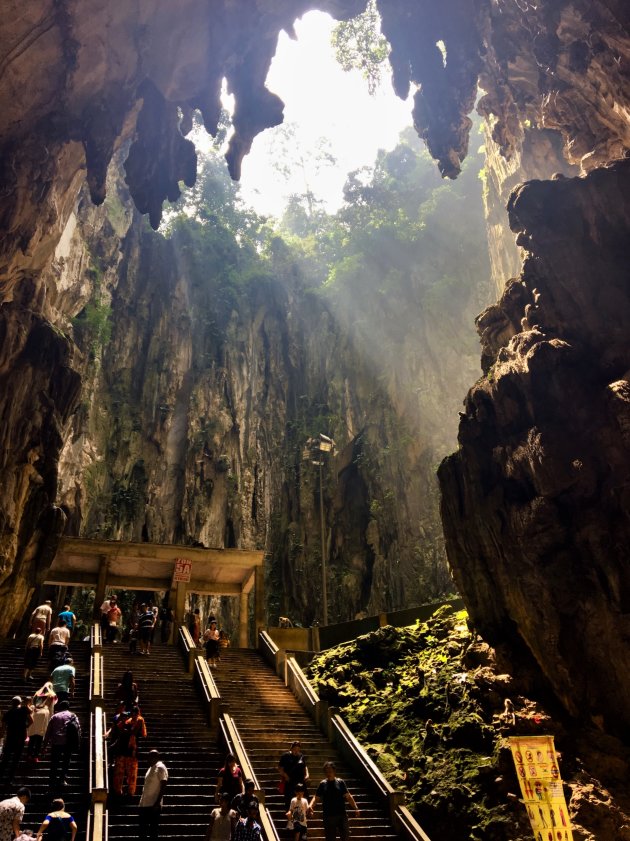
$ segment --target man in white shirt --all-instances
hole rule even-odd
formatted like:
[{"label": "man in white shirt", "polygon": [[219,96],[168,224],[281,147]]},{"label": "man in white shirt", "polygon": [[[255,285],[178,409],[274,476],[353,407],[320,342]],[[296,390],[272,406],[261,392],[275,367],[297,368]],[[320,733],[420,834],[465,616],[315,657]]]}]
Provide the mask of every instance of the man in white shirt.
[{"label": "man in white shirt", "polygon": [[32,632],[46,633],[50,630],[52,615],[52,602],[49,600],[35,608],[31,615],[30,623]]},{"label": "man in white shirt", "polygon": [[51,663],[63,660],[61,656],[66,652],[69,644],[71,634],[64,620],[60,618],[56,627],[52,628],[50,632],[48,641],[49,645],[49,658]]},{"label": "man in white shirt", "polygon": [[157,841],[162,802],[168,779],[168,772],[166,767],[160,759],[160,752],[153,749],[149,754],[149,768],[145,776],[143,789],[139,804],[139,835],[140,841]]}]

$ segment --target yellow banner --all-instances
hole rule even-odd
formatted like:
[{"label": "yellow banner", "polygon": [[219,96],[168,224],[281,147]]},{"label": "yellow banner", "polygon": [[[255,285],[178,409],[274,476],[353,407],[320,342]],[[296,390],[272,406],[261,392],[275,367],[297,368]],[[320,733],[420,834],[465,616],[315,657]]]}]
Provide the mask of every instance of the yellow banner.
[{"label": "yellow banner", "polygon": [[557,757],[552,736],[534,736],[530,737],[510,737],[509,742],[514,760],[523,798],[530,820],[536,841],[573,841],[573,837],[559,771]]}]

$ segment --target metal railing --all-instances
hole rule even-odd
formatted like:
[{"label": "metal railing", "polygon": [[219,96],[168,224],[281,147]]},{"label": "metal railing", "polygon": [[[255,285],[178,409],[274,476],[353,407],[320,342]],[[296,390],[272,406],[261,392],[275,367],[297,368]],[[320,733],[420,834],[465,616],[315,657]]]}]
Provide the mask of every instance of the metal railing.
[{"label": "metal railing", "polygon": [[106,720],[104,711],[101,706],[97,706],[90,715],[90,750],[89,785],[93,802],[106,802],[108,790],[108,777],[107,770],[108,766],[107,747],[105,736],[106,730]]},{"label": "metal railing", "polygon": [[203,656],[203,652],[196,646],[188,629],[184,626],[180,626],[178,633],[179,644],[187,664],[187,669],[189,673],[194,674],[195,670],[195,661],[199,658]]},{"label": "metal railing", "polygon": [[91,709],[94,709],[96,705],[104,705],[104,665],[103,656],[99,650],[92,652],[90,659],[90,676],[89,697]]},{"label": "metal railing", "polygon": [[[331,742],[333,742],[345,759],[363,775],[382,801],[386,802],[393,825],[407,841],[431,841],[406,807],[404,793],[395,790],[366,752],[336,709],[328,707],[327,702],[322,701],[294,657],[285,653],[285,683]],[[281,654],[273,641],[265,631],[259,634],[259,649],[273,667]]]},{"label": "metal railing", "polygon": [[322,724],[327,721],[328,703],[320,699],[319,695],[315,691],[297,662],[293,656],[287,656],[286,663],[285,682],[301,704],[315,722],[323,729]]},{"label": "metal railing", "polygon": [[213,733],[216,738],[222,708],[221,697],[207,662],[202,658],[196,658],[194,678],[201,688],[205,700],[209,724]]},{"label": "metal railing", "polygon": [[420,825],[413,816],[406,806],[399,806],[395,811],[395,824],[405,839],[409,841],[431,841]]},{"label": "metal railing", "polygon": [[92,647],[90,661],[90,703],[91,707],[89,743],[89,778],[88,783],[92,801],[92,809],[88,816],[86,835],[87,841],[108,841],[108,818],[106,806],[108,791],[108,768],[107,745],[105,737],[106,729],[106,718],[104,708],[104,663],[101,647],[102,642],[100,625],[95,622],[91,629],[90,638]]},{"label": "metal railing", "polygon": [[101,802],[93,803],[92,809],[88,812],[86,828],[86,841],[108,841],[108,814],[105,804]]},{"label": "metal railing", "polygon": [[280,841],[278,833],[265,805],[265,795],[259,784],[235,723],[228,713],[224,713],[221,717],[221,724],[220,728],[227,751],[234,754],[246,780],[251,779],[254,783],[255,794],[260,800],[259,815],[265,841]]}]

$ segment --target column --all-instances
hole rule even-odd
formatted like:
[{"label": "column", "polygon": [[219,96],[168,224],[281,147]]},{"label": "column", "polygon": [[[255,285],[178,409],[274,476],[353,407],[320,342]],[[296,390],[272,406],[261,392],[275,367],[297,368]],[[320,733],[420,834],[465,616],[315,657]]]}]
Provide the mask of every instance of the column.
[{"label": "column", "polygon": [[239,648],[248,648],[248,593],[241,590],[240,599],[239,626]]},{"label": "column", "polygon": [[255,567],[255,581],[254,585],[255,591],[255,608],[254,613],[255,623],[256,645],[258,634],[261,628],[265,627],[265,614],[266,616],[265,604],[264,566],[260,565]]},{"label": "column", "polygon": [[95,595],[94,610],[94,619],[100,619],[100,607],[104,600],[105,596],[109,566],[109,558],[105,556],[101,556]]}]

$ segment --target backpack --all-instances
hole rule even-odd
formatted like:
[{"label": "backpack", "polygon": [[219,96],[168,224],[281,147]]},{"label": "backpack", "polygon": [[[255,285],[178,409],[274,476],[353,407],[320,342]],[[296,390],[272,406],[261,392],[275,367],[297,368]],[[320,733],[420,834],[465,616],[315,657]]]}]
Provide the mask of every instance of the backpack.
[{"label": "backpack", "polygon": [[76,715],[73,714],[66,725],[66,744],[71,753],[77,752],[79,750],[81,739],[81,727]]}]

